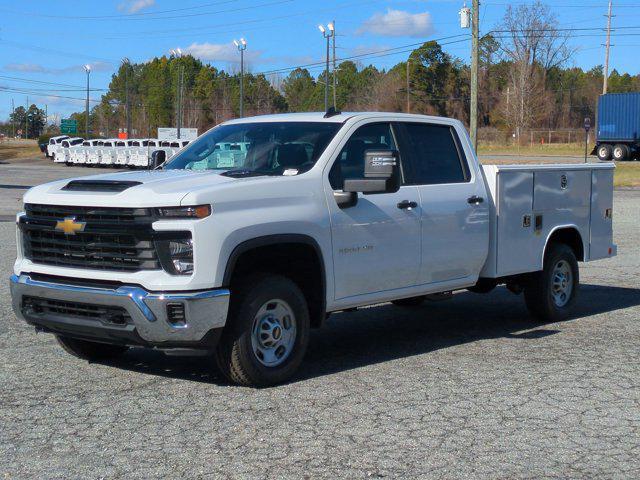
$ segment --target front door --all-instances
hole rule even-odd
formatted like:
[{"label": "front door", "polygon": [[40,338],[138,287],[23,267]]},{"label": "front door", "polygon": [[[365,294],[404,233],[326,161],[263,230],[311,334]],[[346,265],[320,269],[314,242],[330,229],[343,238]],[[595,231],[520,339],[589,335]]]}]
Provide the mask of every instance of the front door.
[{"label": "front door", "polygon": [[[414,186],[403,186],[395,193],[359,195],[356,206],[340,209],[333,198],[333,191],[342,189],[344,178],[363,178],[364,162],[364,151],[371,149],[397,149],[397,144],[390,123],[374,123],[359,127],[351,136],[342,149],[329,173],[329,180],[332,190],[327,195],[330,212],[333,253],[335,296],[336,300],[416,285],[420,262],[420,213],[418,188]],[[399,159],[402,163],[402,151]]]}]

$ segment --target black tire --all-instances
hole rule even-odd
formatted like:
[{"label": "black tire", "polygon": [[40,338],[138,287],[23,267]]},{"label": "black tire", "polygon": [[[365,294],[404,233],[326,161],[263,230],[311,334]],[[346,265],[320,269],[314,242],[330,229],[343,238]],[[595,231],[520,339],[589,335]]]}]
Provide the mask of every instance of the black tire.
[{"label": "black tire", "polygon": [[58,342],[66,352],[78,358],[90,361],[108,360],[119,356],[123,354],[128,350],[128,346],[113,345],[87,341],[61,336],[55,336]]},{"label": "black tire", "polygon": [[426,299],[426,295],[421,295],[423,296],[419,296],[393,300],[390,302],[394,305],[402,307],[416,307],[422,305]]},{"label": "black tire", "polygon": [[597,147],[597,155],[600,161],[607,161],[611,159],[612,155],[612,149],[611,145],[607,144],[602,144]]},{"label": "black tire", "polygon": [[[532,274],[524,290],[525,301],[528,309],[533,316],[542,321],[553,322],[565,319],[570,315],[578,294],[579,286],[579,269],[575,255],[571,248],[564,244],[553,244],[548,247],[545,257],[543,270]],[[569,294],[565,293],[563,301],[561,297],[562,293],[556,293],[557,298],[554,294],[554,278],[556,270],[563,261],[570,271],[570,279],[571,289]]]},{"label": "black tire", "polygon": [[[263,387],[280,384],[291,378],[303,360],[309,340],[310,320],[307,302],[300,288],[288,278],[278,275],[265,274],[247,277],[238,282],[243,287],[233,293],[229,317],[216,351],[216,362],[221,372],[231,381],[244,386]],[[261,353],[258,349],[254,349],[254,343],[259,341],[253,331],[262,331],[257,328],[258,314],[263,307],[268,309],[271,302],[284,302],[291,310],[295,327],[294,339],[282,363],[272,366],[265,365],[259,357]]]},{"label": "black tire", "polygon": [[616,144],[612,150],[612,157],[614,161],[624,161],[629,159],[630,151],[629,146],[622,144]]}]

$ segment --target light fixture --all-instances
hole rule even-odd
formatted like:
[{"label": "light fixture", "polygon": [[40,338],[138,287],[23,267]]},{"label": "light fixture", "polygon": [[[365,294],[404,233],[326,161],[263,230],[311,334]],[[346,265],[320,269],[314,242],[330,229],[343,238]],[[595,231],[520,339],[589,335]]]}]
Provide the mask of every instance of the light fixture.
[{"label": "light fixture", "polygon": [[324,35],[325,31],[326,31],[324,26],[322,25],[318,25],[318,28]]}]

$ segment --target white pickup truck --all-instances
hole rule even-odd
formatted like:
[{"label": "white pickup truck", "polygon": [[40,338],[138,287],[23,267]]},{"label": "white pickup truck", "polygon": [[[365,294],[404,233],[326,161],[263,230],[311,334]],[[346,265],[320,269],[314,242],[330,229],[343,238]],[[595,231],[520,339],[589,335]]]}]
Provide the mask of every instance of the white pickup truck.
[{"label": "white pickup truck", "polygon": [[[463,289],[486,293],[500,283],[523,295],[532,314],[543,322],[567,318],[576,300],[579,284],[578,263],[615,256],[612,240],[613,164],[480,166],[462,124],[457,120],[408,114],[331,112],[266,116],[229,121],[209,131],[162,165],[162,152],[153,153],[152,171],[115,173],[47,183],[26,192],[24,212],[18,215],[18,253],[10,283],[15,313],[38,330],[54,333],[67,352],[91,360],[115,357],[134,345],[162,349],[203,349],[211,351],[221,371],[235,383],[258,386],[271,385],[288,380],[303,360],[311,328],[320,326],[329,313],[389,301],[404,308]],[[221,145],[242,145],[232,162]]]}]

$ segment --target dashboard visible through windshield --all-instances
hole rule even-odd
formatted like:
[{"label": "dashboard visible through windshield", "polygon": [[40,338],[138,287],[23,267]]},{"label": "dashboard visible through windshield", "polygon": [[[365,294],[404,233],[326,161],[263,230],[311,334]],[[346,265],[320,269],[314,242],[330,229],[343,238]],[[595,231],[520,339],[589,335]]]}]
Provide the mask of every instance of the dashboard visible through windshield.
[{"label": "dashboard visible through windshield", "polygon": [[296,175],[311,169],[323,151],[342,125],[338,123],[318,122],[261,122],[224,125],[216,128],[203,135],[178,154],[165,165],[164,169],[205,170],[219,170],[230,176],[279,175]]}]

